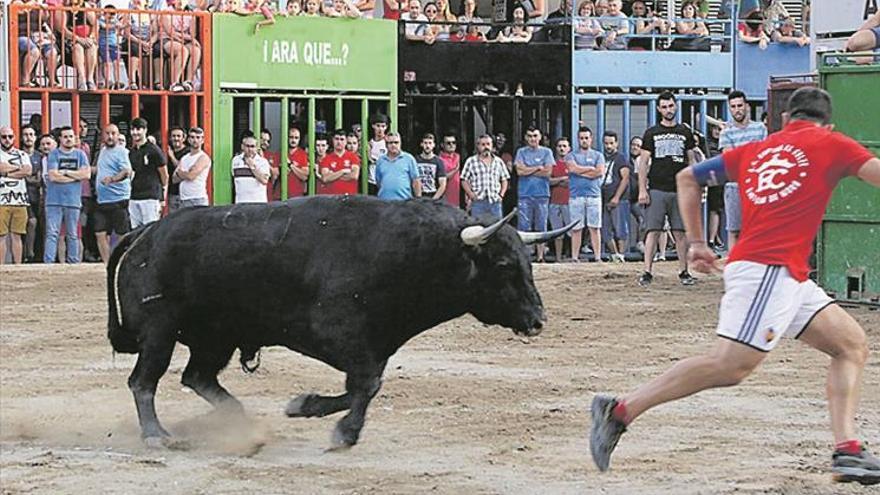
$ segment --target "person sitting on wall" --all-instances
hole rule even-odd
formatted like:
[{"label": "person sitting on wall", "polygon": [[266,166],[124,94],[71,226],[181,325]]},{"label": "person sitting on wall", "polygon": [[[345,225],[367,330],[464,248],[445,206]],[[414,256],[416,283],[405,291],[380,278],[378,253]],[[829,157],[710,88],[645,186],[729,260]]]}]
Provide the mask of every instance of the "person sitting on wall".
[{"label": "person sitting on wall", "polygon": [[874,50],[880,48],[880,10],[878,10],[859,27],[858,31],[853,34],[847,41],[846,46],[846,50],[850,52],[867,51]]},{"label": "person sitting on wall", "polygon": [[260,28],[264,26],[271,25],[275,23],[274,13],[268,0],[248,0],[246,4],[237,9],[235,13],[239,15],[250,15],[255,14],[258,12],[263,15],[264,19],[257,22],[254,28],[254,34],[258,33]]},{"label": "person sitting on wall", "polygon": [[332,10],[326,14],[330,17],[346,17],[355,19],[361,17],[361,13],[360,11],[352,0],[334,0]]},{"label": "person sitting on wall", "polygon": [[519,4],[513,8],[512,16],[513,20],[512,24],[506,27],[502,32],[498,34],[496,41],[501,42],[528,43],[532,38],[532,27],[526,24],[526,11],[524,7]]},{"label": "person sitting on wall", "polygon": [[[670,26],[668,22],[656,15],[656,13],[649,8],[644,0],[635,0],[631,6],[632,11],[633,31],[637,34],[653,35],[662,34],[670,34]],[[659,40],[652,42],[651,37],[630,37],[628,46],[630,50],[649,50],[661,48]]]},{"label": "person sitting on wall", "polygon": [[[34,76],[35,70],[42,57],[49,87],[58,87],[57,72],[58,53],[55,47],[56,36],[48,26],[50,15],[40,8],[21,10],[18,14],[19,36],[18,40],[19,54],[23,54],[23,62],[20,67],[21,74],[20,87],[33,87],[37,86]],[[11,4],[42,6],[40,0],[14,0]]]},{"label": "person sitting on wall", "polygon": [[585,0],[579,5],[578,12],[578,17],[575,23],[575,49],[595,49],[597,46],[597,36],[603,32],[602,28],[598,20],[594,18],[594,4],[592,0]]},{"label": "person sitting on wall", "polygon": [[434,42],[434,37],[426,34],[428,18],[421,12],[421,4],[420,0],[410,0],[408,6],[408,10],[400,16],[400,21],[404,23],[405,38],[410,41],[423,41],[430,44]]},{"label": "person sitting on wall", "polygon": [[810,44],[810,38],[802,31],[797,29],[794,19],[789,17],[783,20],[781,24],[771,33],[771,40],[774,42],[788,44],[795,44],[802,47]]},{"label": "person sitting on wall", "polygon": [[319,0],[305,0],[305,8],[301,15],[307,17],[321,17],[322,15],[320,8],[321,4]]},{"label": "person sitting on wall", "polygon": [[286,7],[284,12],[280,14],[286,17],[294,17],[302,15],[302,2],[299,0],[288,0]]}]

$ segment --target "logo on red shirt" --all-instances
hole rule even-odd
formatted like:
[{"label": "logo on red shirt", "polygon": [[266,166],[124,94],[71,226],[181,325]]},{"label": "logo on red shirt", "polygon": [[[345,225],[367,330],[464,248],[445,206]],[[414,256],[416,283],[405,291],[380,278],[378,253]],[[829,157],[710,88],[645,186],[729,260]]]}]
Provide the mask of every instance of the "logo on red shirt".
[{"label": "logo on red shirt", "polygon": [[746,197],[755,205],[762,205],[775,202],[792,194],[800,188],[808,173],[810,163],[805,154],[802,150],[792,145],[787,144],[763,150],[751,163],[746,171],[747,175],[744,179]]}]

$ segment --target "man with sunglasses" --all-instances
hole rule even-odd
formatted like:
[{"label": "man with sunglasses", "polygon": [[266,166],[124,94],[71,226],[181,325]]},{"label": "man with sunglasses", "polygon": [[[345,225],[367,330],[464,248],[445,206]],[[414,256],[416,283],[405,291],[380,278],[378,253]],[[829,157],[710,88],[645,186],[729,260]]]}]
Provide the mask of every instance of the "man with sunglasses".
[{"label": "man with sunglasses", "polygon": [[445,196],[447,202],[453,206],[460,207],[461,188],[460,165],[461,156],[456,152],[457,143],[455,135],[451,133],[447,133],[443,136],[442,143],[442,148],[438,156],[444,164],[447,181]]},{"label": "man with sunglasses", "polygon": [[12,262],[18,264],[22,262],[22,236],[27,233],[28,213],[28,195],[26,181],[31,172],[31,166],[30,159],[27,154],[13,146],[15,136],[10,126],[2,126],[0,130],[0,264],[4,264],[6,259],[7,236],[12,233]]}]

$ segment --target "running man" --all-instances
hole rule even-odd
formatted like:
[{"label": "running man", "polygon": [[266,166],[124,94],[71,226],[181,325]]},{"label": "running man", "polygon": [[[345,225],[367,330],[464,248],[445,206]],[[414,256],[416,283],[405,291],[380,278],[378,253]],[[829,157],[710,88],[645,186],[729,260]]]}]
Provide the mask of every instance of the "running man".
[{"label": "running man", "polygon": [[831,356],[827,388],[835,450],[832,457],[832,471],[835,481],[869,484],[880,483],[880,460],[868,453],[857,437],[854,419],[858,403],[862,373],[868,354],[865,333],[858,323],[808,278],[808,255],[836,182],[849,175],[880,188],[880,160],[849,137],[830,131],[831,101],[827,92],[816,88],[800,88],[790,97],[783,130],[760,142],[749,143],[680,172],[677,177],[680,206],[690,245],[688,256],[695,269],[704,273],[720,270],[714,253],[706,245],[702,230],[700,205],[701,187],[735,180],[740,186],[743,221],[741,235],[724,268],[725,293],[721,303],[715,348],[705,355],[686,359],[630,394],[617,397],[598,395],[592,401],[591,455],[601,471],[608,470],[611,455],[620,437],[637,417],[653,407],[712,388],[736,385],[749,375],[786,334]]}]

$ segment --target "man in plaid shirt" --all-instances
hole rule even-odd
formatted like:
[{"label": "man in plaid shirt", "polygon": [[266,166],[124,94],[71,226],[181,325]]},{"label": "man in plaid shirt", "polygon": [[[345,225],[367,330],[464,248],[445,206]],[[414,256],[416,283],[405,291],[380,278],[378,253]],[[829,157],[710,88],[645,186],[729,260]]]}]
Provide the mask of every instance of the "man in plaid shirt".
[{"label": "man in plaid shirt", "polygon": [[493,138],[488,135],[483,135],[478,138],[477,145],[477,154],[468,158],[462,170],[461,182],[472,216],[490,216],[495,219],[500,219],[502,215],[502,199],[507,190],[510,177],[509,173],[503,161],[493,154]]}]

